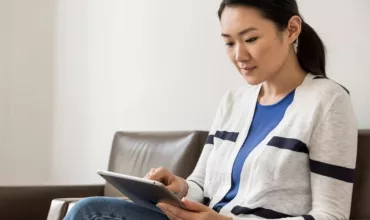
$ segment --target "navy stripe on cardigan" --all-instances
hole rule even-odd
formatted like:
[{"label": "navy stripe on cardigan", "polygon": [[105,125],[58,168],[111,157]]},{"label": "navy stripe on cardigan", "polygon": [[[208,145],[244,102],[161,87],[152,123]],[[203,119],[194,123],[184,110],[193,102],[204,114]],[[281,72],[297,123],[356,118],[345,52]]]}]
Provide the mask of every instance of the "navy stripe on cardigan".
[{"label": "navy stripe on cardigan", "polygon": [[[249,215],[254,215],[267,219],[272,219],[285,218],[294,217],[294,216],[286,214],[269,209],[261,208],[262,207],[257,208],[253,208],[253,209],[245,207],[237,206],[233,208],[231,212],[235,215],[242,215],[240,214]],[[303,215],[304,220],[316,220],[310,215]]]},{"label": "navy stripe on cardigan", "polygon": [[252,208],[237,206],[230,211],[235,215],[242,215],[240,214],[249,215],[255,215],[263,218],[270,219],[285,218],[289,217],[293,217],[293,216],[282,213],[269,209],[262,208],[262,207],[250,209]]},{"label": "navy stripe on cardigan", "polygon": [[310,161],[310,168],[311,172],[321,175],[344,181],[350,183],[354,183],[354,176],[355,170],[353,169],[343,167],[325,163],[319,161],[311,160]]},{"label": "navy stripe on cardigan", "polygon": [[294,151],[308,154],[309,152],[307,145],[301,141],[296,139],[285,138],[281,137],[274,136],[268,143],[269,146],[278,147],[276,148],[286,149]]},{"label": "navy stripe on cardigan", "polygon": [[236,142],[236,141],[238,137],[239,133],[235,132],[221,131],[215,131],[217,132],[213,135],[208,135],[206,142],[206,144],[214,144],[214,138],[218,138],[222,140],[227,140],[232,142]]}]

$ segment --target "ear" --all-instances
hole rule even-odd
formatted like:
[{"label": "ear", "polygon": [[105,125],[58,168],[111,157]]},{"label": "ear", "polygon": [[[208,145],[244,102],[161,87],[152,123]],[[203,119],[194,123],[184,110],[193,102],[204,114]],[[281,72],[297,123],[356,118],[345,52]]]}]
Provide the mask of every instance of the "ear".
[{"label": "ear", "polygon": [[301,32],[302,26],[302,18],[299,16],[296,15],[291,17],[288,23],[287,29],[288,33],[288,37],[289,43],[294,43],[298,38]]}]

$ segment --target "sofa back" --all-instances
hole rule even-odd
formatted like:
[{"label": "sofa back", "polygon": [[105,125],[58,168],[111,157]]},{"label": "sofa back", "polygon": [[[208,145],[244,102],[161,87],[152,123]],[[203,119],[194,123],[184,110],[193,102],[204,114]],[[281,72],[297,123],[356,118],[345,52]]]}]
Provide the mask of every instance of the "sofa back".
[{"label": "sofa back", "polygon": [[351,219],[356,220],[370,220],[370,130],[360,130],[358,138],[358,150],[357,163],[355,175],[354,189],[353,194],[351,214]]},{"label": "sofa back", "polygon": [[[172,132],[117,132],[114,138],[111,151],[108,170],[111,171],[140,177],[144,177],[147,172],[152,168],[161,167],[166,167],[173,173],[184,178],[188,177],[194,169],[202,150],[209,132],[203,131],[190,131],[176,132],[170,131]],[[104,192],[105,196],[121,196],[121,194],[113,187],[109,184],[106,184]]]}]

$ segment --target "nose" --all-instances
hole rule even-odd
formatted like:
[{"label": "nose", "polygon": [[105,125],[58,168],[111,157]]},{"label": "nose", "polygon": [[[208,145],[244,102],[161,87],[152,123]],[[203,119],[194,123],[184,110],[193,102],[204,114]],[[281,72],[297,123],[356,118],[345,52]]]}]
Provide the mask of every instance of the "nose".
[{"label": "nose", "polygon": [[245,45],[243,44],[237,44],[235,50],[236,48],[235,55],[235,60],[238,62],[242,62],[249,61],[250,59],[250,55]]}]

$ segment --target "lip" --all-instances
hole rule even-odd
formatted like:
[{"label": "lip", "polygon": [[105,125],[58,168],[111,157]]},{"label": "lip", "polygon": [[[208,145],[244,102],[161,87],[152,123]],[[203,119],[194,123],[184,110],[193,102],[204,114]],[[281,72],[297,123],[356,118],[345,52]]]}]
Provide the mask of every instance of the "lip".
[{"label": "lip", "polygon": [[240,68],[243,74],[247,74],[254,70],[255,68],[256,70],[256,66],[250,66],[252,67],[248,67]]},{"label": "lip", "polygon": [[256,66],[253,66],[249,67],[240,68],[247,71],[248,71],[252,70],[256,68]]}]

